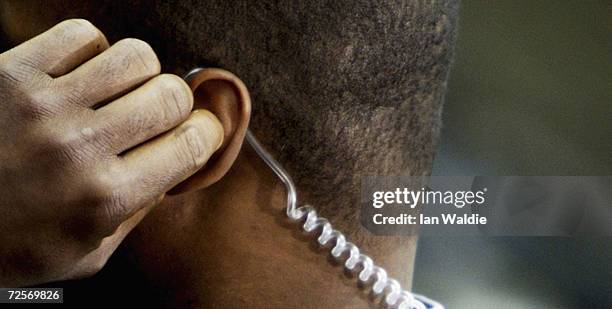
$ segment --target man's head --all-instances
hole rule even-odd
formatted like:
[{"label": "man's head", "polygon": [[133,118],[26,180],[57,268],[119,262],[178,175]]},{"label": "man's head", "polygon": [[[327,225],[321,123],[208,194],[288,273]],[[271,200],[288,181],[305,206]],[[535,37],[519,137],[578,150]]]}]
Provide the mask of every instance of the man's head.
[{"label": "man's head", "polygon": [[183,74],[195,66],[218,66],[233,72],[243,80],[251,92],[253,104],[251,127],[254,133],[293,176],[303,200],[315,205],[321,214],[359,243],[369,243],[368,247],[374,248],[385,245],[359,228],[358,210],[360,177],[364,175],[428,175],[430,171],[440,125],[440,116],[454,39],[458,5],[450,0],[424,1],[325,1],[128,1],[84,1],[74,2],[55,0],[36,5],[26,1],[6,1],[1,4],[2,29],[12,41],[24,40],[66,18],[76,17],[89,19],[106,34],[111,42],[123,37],[136,37],[149,42],[157,53],[165,71]]},{"label": "man's head", "polygon": [[[70,17],[88,18],[99,27],[112,41],[122,37],[131,36],[143,39],[152,45],[166,71],[182,73],[197,65],[220,66],[237,74],[250,89],[253,99],[253,118],[251,127],[255,134],[290,171],[301,190],[311,194],[325,215],[336,218],[341,222],[350,218],[350,224],[339,223],[352,230],[357,212],[353,203],[360,175],[378,175],[399,174],[420,175],[429,174],[438,133],[442,99],[451,56],[457,5],[451,1],[384,1],[374,6],[368,1],[303,1],[298,4],[290,2],[246,1],[134,1],[74,2],[56,0],[37,5],[22,0],[4,4],[4,31],[13,34],[16,39],[25,39],[61,20]],[[336,191],[354,195],[350,202],[328,193],[331,186]]]}]

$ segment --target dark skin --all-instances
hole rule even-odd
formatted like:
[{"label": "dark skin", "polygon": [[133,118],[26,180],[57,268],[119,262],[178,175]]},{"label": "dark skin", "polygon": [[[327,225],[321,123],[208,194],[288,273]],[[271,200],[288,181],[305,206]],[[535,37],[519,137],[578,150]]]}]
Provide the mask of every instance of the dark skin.
[{"label": "dark skin", "polygon": [[[355,287],[355,280],[344,276],[340,267],[326,259],[325,254],[312,245],[312,239],[299,234],[299,227],[286,220],[283,213],[285,195],[283,186],[248,147],[243,147],[228,173],[216,184],[198,181],[180,194],[165,198],[126,239],[113,264],[127,263],[131,271],[162,293],[166,306],[187,305],[197,307],[238,307],[246,304],[256,307],[346,308],[367,307],[370,303],[366,295]],[[364,132],[362,140],[390,150],[384,153],[372,153],[356,139],[329,131],[317,132],[318,140],[308,140],[310,134],[267,128],[272,121],[266,121],[268,107],[261,106],[252,126],[256,133],[298,180],[301,200],[311,202],[345,231],[370,255],[405,286],[409,288],[416,239],[406,237],[375,237],[361,230],[354,219],[355,209],[343,206],[341,212],[328,207],[330,193],[321,189],[334,188],[334,196],[349,196],[335,204],[352,205],[357,197],[358,180],[348,178],[359,171],[375,174],[389,174],[398,169],[413,174],[425,174],[430,171],[436,128],[429,116],[439,107],[446,73],[424,68],[422,72],[435,72],[429,85],[411,93],[412,79],[385,81],[370,73],[376,82],[381,104],[401,100],[403,90],[413,100],[395,110],[381,110],[371,117],[389,120],[399,113],[417,111],[415,115],[406,114],[406,130],[392,133],[390,125],[383,140],[372,130],[372,139]],[[157,19],[140,20],[137,13],[163,14],[151,8],[163,8],[162,4],[141,6],[138,1],[120,8],[120,4],[86,5],[55,2],[42,7],[21,1],[4,7],[2,24],[12,46],[69,16],[81,16],[92,20],[111,39],[135,34],[151,41],[160,58],[164,70],[181,74],[204,59],[211,59],[254,83],[263,80],[281,80],[252,90],[257,104],[275,94],[297,103],[287,106],[286,114],[277,116],[298,128],[340,126],[360,131],[375,123],[358,121],[360,113],[376,108],[364,104],[356,109],[345,111],[340,124],[327,118],[325,124],[317,123],[334,112],[318,105],[337,106],[332,99],[324,100],[323,94],[346,88],[330,75],[318,75],[315,84],[289,76],[290,81],[281,82],[284,75],[274,65],[285,66],[281,57],[265,68],[266,60],[246,49],[242,51],[227,47],[232,36],[210,37],[205,30],[195,32],[181,26],[167,26],[173,17],[172,12]],[[343,53],[332,53],[336,48],[325,49],[314,41],[304,47],[300,60],[287,63],[307,62],[302,68],[296,65],[295,73],[333,61]],[[415,77],[423,73],[409,61],[404,69],[401,60],[387,56],[390,67],[412,72]],[[349,83],[357,90],[372,84],[357,85],[360,79],[367,80],[363,72],[348,72]],[[240,117],[228,117],[221,123],[226,127],[240,126]],[[318,96],[314,104],[298,103],[304,93]],[[287,15],[287,23],[273,27],[281,37],[293,18]],[[312,85],[309,89],[291,92],[291,84]],[[204,9],[183,10],[179,4],[173,12],[195,12],[206,15]],[[224,16],[220,5],[209,10],[213,16]],[[335,44],[333,31],[321,31],[313,33],[330,32],[324,41]],[[300,143],[317,145],[314,151],[299,147]],[[224,143],[235,138],[225,127]],[[327,136],[339,136],[335,143],[325,143]],[[105,278],[122,278],[109,269]],[[382,97],[385,92],[399,93],[389,100]],[[410,156],[391,156],[393,152],[402,153],[409,149]],[[182,17],[174,23],[194,26]],[[282,152],[276,145],[286,145],[291,151]],[[339,165],[340,170],[332,173],[328,167]],[[255,58],[241,60],[234,53]],[[239,63],[257,64],[252,69]],[[430,62],[439,64],[442,60],[435,58]],[[377,95],[363,102],[376,101]],[[238,100],[234,103],[239,107],[245,103]],[[218,26],[221,21],[207,20]],[[381,62],[380,71],[388,71]],[[353,166],[342,166],[346,162],[353,162]],[[359,68],[359,63],[345,68]],[[424,118],[416,118],[420,114],[430,115]],[[113,13],[114,20],[104,13]],[[382,59],[373,54],[371,59]],[[337,161],[334,156],[346,158]],[[261,16],[262,22],[270,17]]]}]

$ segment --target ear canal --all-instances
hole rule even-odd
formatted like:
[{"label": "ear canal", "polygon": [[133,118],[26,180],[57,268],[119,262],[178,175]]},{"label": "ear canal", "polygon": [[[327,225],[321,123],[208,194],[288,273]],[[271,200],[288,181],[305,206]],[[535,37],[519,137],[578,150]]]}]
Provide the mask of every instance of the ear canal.
[{"label": "ear canal", "polygon": [[251,101],[247,88],[239,78],[226,70],[216,69],[204,69],[195,74],[188,82],[194,94],[194,109],[205,109],[213,113],[220,121],[224,129],[224,137],[222,145],[209,160],[203,168],[174,188],[168,193],[176,194],[208,187],[222,178],[232,166],[238,156],[246,134],[251,114]]}]

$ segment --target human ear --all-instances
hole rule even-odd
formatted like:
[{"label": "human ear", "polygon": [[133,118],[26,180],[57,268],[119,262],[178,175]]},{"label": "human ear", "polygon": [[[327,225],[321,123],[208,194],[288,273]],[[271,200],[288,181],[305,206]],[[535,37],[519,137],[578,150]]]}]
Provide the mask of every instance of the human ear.
[{"label": "human ear", "polygon": [[190,74],[187,81],[194,94],[194,109],[205,109],[213,113],[220,121],[224,130],[224,136],[223,143],[208,161],[203,168],[171,190],[169,194],[176,194],[204,188],[213,184],[219,180],[226,174],[237,158],[246,135],[251,113],[251,102],[249,93],[243,82],[235,75],[225,70],[216,68],[206,68]]}]

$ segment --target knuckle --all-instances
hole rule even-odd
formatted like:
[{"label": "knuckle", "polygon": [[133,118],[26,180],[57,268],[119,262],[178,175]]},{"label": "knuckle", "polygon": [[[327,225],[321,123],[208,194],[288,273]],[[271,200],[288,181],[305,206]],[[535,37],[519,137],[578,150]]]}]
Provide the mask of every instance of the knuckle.
[{"label": "knuckle", "polygon": [[24,114],[24,116],[30,116],[29,118],[41,119],[50,116],[60,108],[54,99],[55,95],[54,90],[49,87],[32,87],[26,91],[22,91],[19,95],[22,99],[22,103],[19,107]]},{"label": "knuckle", "polygon": [[58,24],[58,28],[68,33],[84,33],[93,36],[98,36],[102,33],[89,21],[85,19],[73,18],[75,19],[68,19],[63,21]]},{"label": "knuckle", "polygon": [[93,156],[87,148],[88,147],[83,147],[85,143],[84,140],[83,133],[75,129],[71,129],[59,131],[58,130],[50,129],[51,123],[46,123],[48,124],[37,127],[34,133],[37,137],[42,150],[43,148],[43,153],[47,155],[47,160],[51,160],[68,166],[72,166],[79,165],[87,161]]},{"label": "knuckle", "polygon": [[159,99],[166,119],[172,122],[186,118],[191,110],[193,105],[193,99],[189,88],[184,81],[177,76],[169,74],[162,74],[155,80],[160,84],[159,91]]},{"label": "knuckle", "polygon": [[74,134],[66,133],[61,133],[54,130],[50,130],[46,128],[46,126],[42,125],[33,129],[34,133],[37,139],[45,150],[60,150],[70,148],[76,144]]},{"label": "knuckle", "polygon": [[51,77],[39,71],[31,59],[19,54],[11,54],[4,56],[6,54],[0,54],[0,77],[1,87],[3,91],[10,91],[13,89],[19,92],[27,92],[34,87],[51,85],[52,81]]},{"label": "knuckle", "polygon": [[98,206],[104,211],[98,213],[113,225],[123,218],[127,214],[129,214],[135,201],[132,197],[129,190],[124,189],[126,184],[130,181],[128,176],[124,176],[125,173],[119,166],[111,164],[104,172],[100,172],[94,177],[93,190],[95,198],[98,202]]},{"label": "knuckle", "polygon": [[94,25],[89,21],[85,19],[68,19],[58,25],[61,33],[59,38],[67,44],[77,44],[96,43],[95,48],[99,50],[108,47],[108,42],[103,33]]},{"label": "knuckle", "polygon": [[108,202],[109,198],[115,191],[117,187],[116,182],[117,182],[109,173],[105,172],[94,172],[90,177],[89,183],[86,188],[86,194],[90,196],[94,200],[96,204],[100,205]]},{"label": "knuckle", "polygon": [[150,45],[144,41],[137,39],[132,38],[128,38],[117,42],[117,45],[128,50],[128,60],[131,63],[138,63],[140,68],[139,69],[151,74],[158,74],[161,70],[161,66],[157,56]]},{"label": "knuckle", "polygon": [[117,44],[130,48],[135,51],[137,51],[144,54],[149,53],[153,54],[153,51],[150,45],[146,42],[142,40],[134,38],[126,38],[117,42]]}]

